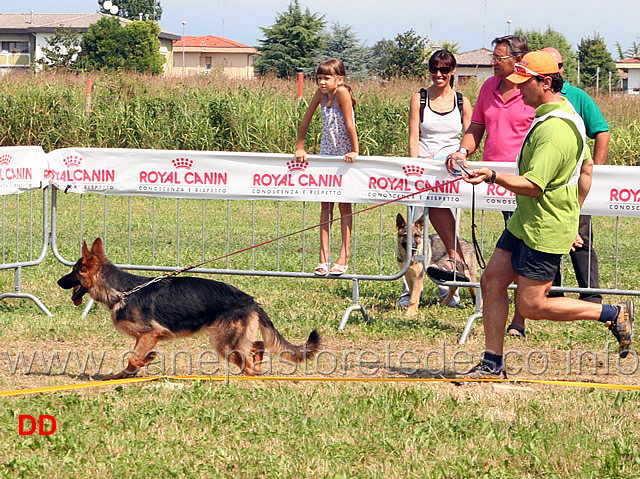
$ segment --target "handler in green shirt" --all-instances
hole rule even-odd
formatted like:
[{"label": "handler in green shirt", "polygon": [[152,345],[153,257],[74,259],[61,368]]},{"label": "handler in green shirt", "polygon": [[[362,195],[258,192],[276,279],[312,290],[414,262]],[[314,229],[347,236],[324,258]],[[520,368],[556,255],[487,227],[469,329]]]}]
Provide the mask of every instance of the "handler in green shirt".
[{"label": "handler in green shirt", "polygon": [[475,185],[485,182],[495,183],[515,193],[518,206],[498,242],[481,280],[483,303],[483,323],[485,335],[485,349],[483,361],[465,375],[470,379],[505,378],[504,352],[504,333],[509,311],[508,287],[512,282],[517,285],[515,300],[517,310],[526,318],[559,321],[592,320],[604,322],[619,342],[619,355],[623,358],[627,356],[632,340],[634,305],[630,300],[616,305],[600,304],[568,297],[548,297],[548,293],[559,266],[562,255],[568,253],[577,237],[580,208],[590,188],[593,163],[587,146],[583,120],[558,94],[564,81],[559,73],[558,64],[549,52],[535,51],[526,55],[507,79],[518,85],[525,103],[535,108],[535,117],[518,157],[518,175],[498,173],[486,167],[475,169],[464,180]]},{"label": "handler in green shirt", "polygon": [[[595,165],[604,165],[607,159],[609,139],[610,140],[609,126],[594,100],[584,91],[564,81],[559,94],[569,101],[583,120],[587,137],[594,140],[593,160]],[[593,229],[590,215],[580,215],[578,232],[583,243],[574,245],[570,255],[579,288],[599,289],[599,274],[598,261],[593,244]],[[512,336],[525,337],[525,318],[516,311],[511,323],[507,328],[507,333]],[[556,48],[548,47],[541,50],[551,54],[558,64],[559,72],[562,76],[564,72],[562,55]],[[580,299],[599,303],[603,301],[600,293],[580,293]],[[558,286],[562,284],[560,269],[553,281],[553,286]],[[561,295],[564,293],[552,292],[551,295]]]}]

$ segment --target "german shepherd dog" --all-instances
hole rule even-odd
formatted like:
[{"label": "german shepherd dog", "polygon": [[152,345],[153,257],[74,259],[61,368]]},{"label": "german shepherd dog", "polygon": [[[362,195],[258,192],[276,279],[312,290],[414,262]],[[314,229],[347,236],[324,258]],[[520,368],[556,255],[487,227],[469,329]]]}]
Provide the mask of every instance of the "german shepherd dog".
[{"label": "german shepherd dog", "polygon": [[[425,276],[425,270],[423,261],[416,261],[414,256],[423,254],[424,216],[420,216],[412,225],[412,237],[409,243],[408,232],[408,226],[402,214],[398,214],[396,218],[397,238],[397,259],[400,269],[404,266],[409,249],[411,250],[411,264],[405,276],[410,293],[410,304],[406,312],[406,316],[414,316],[417,312]],[[426,262],[443,268],[449,256],[439,235],[433,234],[428,237],[429,245]],[[477,263],[474,249],[472,244],[458,236],[460,248],[469,268],[471,282],[477,282]],[[449,292],[441,301],[440,305],[448,305],[456,291],[458,287],[449,287]],[[470,287],[469,290],[475,301],[475,288]]]},{"label": "german shepherd dog", "polygon": [[[312,357],[320,348],[320,338],[316,330],[312,331],[306,343],[299,346],[292,345],[277,331],[267,314],[251,296],[228,284],[198,277],[168,277],[148,285],[123,298],[122,293],[148,282],[151,278],[130,274],[113,265],[105,255],[101,239],[97,238],[89,251],[85,241],[82,247],[82,256],[74,266],[72,272],[59,279],[57,284],[64,289],[72,289],[71,299],[76,306],[81,305],[83,295],[88,292],[91,298],[106,305],[110,311],[112,320],[116,329],[135,338],[136,343],[126,369],[105,379],[117,379],[135,376],[140,369],[150,363],[157,355],[152,350],[159,341],[188,336],[205,329],[209,334],[211,343],[221,357],[239,367],[242,372],[249,376],[260,374],[264,351],[279,355],[282,359],[298,363]],[[256,341],[258,328],[261,332],[262,341]]]}]

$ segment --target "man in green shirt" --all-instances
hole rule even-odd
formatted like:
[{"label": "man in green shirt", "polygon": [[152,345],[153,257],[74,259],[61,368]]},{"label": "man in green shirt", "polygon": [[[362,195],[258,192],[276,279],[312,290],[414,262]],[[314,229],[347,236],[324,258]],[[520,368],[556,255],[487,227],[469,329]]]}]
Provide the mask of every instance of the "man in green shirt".
[{"label": "man in green shirt", "polygon": [[557,63],[549,52],[536,51],[526,54],[508,80],[517,84],[525,103],[535,108],[535,117],[517,159],[518,175],[500,174],[486,167],[475,169],[464,180],[472,184],[495,183],[515,193],[517,207],[498,242],[481,281],[483,300],[483,322],[485,334],[485,351],[483,361],[466,374],[469,379],[506,378],[503,356],[505,327],[509,312],[508,288],[511,283],[517,283],[515,301],[517,310],[526,318],[558,321],[593,320],[604,322],[619,342],[619,355],[626,358],[631,344],[634,306],[630,300],[616,305],[600,304],[567,297],[548,297],[548,293],[559,266],[562,255],[570,251],[577,237],[580,208],[590,188],[593,161],[586,145],[584,122],[565,99],[560,100],[557,94],[563,83]]},{"label": "man in green shirt", "polygon": [[[594,165],[604,165],[606,162],[610,137],[609,126],[597,105],[586,92],[564,81],[559,94],[568,100],[583,120],[587,137],[594,139],[593,156]],[[587,215],[580,215],[578,232],[583,243],[575,245],[570,254],[579,287],[597,289],[599,288],[599,275],[598,260],[593,245],[593,231],[591,217]],[[525,337],[525,319],[516,311],[511,323],[507,328],[507,332],[512,336]],[[564,71],[562,54],[556,49],[551,47],[541,49],[552,55],[558,64],[559,72],[562,76]],[[597,293],[580,293],[580,299],[598,303],[602,303],[602,296]],[[552,285],[557,286],[562,285],[560,270],[559,270]],[[556,292],[550,295],[563,295]]]}]

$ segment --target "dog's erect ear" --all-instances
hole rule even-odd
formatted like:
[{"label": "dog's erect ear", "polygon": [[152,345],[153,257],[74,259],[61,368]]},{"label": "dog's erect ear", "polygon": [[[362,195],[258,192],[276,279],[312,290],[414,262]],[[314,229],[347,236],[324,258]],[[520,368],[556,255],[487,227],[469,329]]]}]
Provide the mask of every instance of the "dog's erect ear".
[{"label": "dog's erect ear", "polygon": [[91,253],[88,248],[86,242],[87,241],[83,241],[82,248],[82,256],[84,261],[85,261],[91,257]]},{"label": "dog's erect ear", "polygon": [[396,225],[398,230],[405,228],[407,224],[402,214],[398,213],[396,219]]},{"label": "dog's erect ear", "polygon": [[424,228],[424,215],[423,213],[414,223],[414,224],[422,228],[423,226]]},{"label": "dog's erect ear", "polygon": [[97,237],[99,238],[96,238],[91,248],[91,253],[95,255],[97,254],[104,255],[104,251],[103,244],[101,238]]}]

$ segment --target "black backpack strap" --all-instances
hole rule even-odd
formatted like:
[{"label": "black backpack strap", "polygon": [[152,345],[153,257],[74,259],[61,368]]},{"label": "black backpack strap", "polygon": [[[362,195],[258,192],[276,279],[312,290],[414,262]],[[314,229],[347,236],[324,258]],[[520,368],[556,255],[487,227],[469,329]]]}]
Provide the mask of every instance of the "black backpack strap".
[{"label": "black backpack strap", "polygon": [[463,96],[460,92],[456,92],[456,100],[457,106],[459,110],[461,118],[461,124],[463,121]]},{"label": "black backpack strap", "polygon": [[419,94],[420,92],[420,123],[423,123],[424,111],[427,101],[428,95],[426,88],[421,88]]}]

